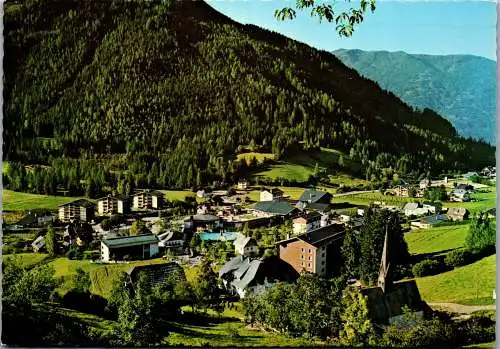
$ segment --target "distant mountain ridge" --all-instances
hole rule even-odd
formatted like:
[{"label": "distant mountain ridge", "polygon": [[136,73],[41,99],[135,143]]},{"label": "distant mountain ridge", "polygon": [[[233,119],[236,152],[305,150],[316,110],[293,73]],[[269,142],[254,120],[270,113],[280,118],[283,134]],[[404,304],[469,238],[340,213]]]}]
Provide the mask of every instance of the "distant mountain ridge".
[{"label": "distant mountain ridge", "polygon": [[369,51],[340,49],[332,52],[344,63],[366,77],[378,83],[382,88],[392,92],[409,104],[415,107],[432,109],[451,121],[460,134],[467,137],[481,138],[491,143],[495,144],[496,86],[496,62],[487,58],[470,55],[435,55],[409,54],[405,52]]}]

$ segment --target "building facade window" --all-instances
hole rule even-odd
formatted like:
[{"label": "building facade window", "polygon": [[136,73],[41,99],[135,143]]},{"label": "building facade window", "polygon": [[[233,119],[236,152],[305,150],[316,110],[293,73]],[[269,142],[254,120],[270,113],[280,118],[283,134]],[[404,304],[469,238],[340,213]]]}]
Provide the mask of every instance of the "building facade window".
[{"label": "building facade window", "polygon": [[313,250],[309,249],[309,253],[312,253],[312,251]]},{"label": "building facade window", "polygon": [[310,268],[311,267],[311,263],[308,263],[308,267]]}]

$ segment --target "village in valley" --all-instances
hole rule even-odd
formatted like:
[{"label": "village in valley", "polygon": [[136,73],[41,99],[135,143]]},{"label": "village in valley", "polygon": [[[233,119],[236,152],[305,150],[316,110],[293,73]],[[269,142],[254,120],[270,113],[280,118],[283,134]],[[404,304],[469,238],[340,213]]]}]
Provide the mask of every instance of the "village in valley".
[{"label": "village in valley", "polygon": [[[125,271],[125,282],[132,286],[137,283],[139,273],[146,274],[153,288],[173,279],[187,283],[211,278],[203,273],[210,273],[214,283],[199,308],[216,310],[220,316],[228,311],[234,316],[232,322],[248,321],[249,311],[243,309],[244,301],[261,296],[279,285],[293,285],[304,275],[314,275],[321,280],[344,280],[345,286],[365,297],[370,321],[383,328],[399,322],[408,312],[420,318],[434,310],[454,312],[449,303],[458,303],[463,299],[470,304],[495,304],[494,274],[482,276],[483,283],[476,285],[474,297],[470,294],[452,296],[435,294],[435,289],[456,282],[474,283],[472,273],[468,281],[460,281],[455,269],[464,265],[462,272],[493,252],[486,252],[475,258],[464,253],[472,219],[495,220],[495,167],[437,179],[424,178],[414,183],[401,182],[393,187],[376,190],[358,190],[336,193],[334,189],[326,187],[263,187],[245,179],[225,187],[217,183],[191,191],[138,190],[130,196],[109,194],[94,200],[82,198],[59,205],[56,209],[28,209],[20,219],[4,226],[4,258],[17,255],[25,265],[52,265],[63,279],[58,292],[65,299],[75,273],[88,273],[88,290],[107,299]],[[381,248],[370,252],[377,257],[377,282],[368,285],[348,268],[346,249],[350,248],[346,240],[367,232],[366,218],[372,228],[382,230],[384,238]],[[403,273],[393,273],[392,268],[401,268],[391,263],[389,255],[398,253],[387,220],[394,221],[409,247],[411,258]],[[430,279],[445,276],[441,284],[433,285]],[[192,307],[199,302],[195,298],[182,300]],[[375,224],[373,216],[384,220]]]},{"label": "village in valley", "polygon": [[289,0],[263,1],[168,0],[9,0],[1,3],[4,38],[1,231],[2,257],[2,345],[22,347],[111,347],[130,348],[191,347],[402,347],[491,348],[496,345],[496,217],[495,76],[493,3],[487,2]]}]

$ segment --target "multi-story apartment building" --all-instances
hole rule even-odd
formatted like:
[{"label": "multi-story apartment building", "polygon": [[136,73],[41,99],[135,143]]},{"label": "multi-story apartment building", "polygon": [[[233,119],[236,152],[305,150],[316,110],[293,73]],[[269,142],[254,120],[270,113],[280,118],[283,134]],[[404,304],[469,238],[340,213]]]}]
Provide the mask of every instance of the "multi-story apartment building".
[{"label": "multi-story apartment building", "polygon": [[122,214],[128,213],[130,210],[130,201],[128,197],[122,196],[114,196],[108,195],[108,196],[98,199],[98,211],[99,215],[103,215]]},{"label": "multi-story apartment building", "polygon": [[142,191],[133,195],[133,209],[160,209],[163,203],[164,197],[163,193],[156,191]]},{"label": "multi-story apartment building", "polygon": [[325,276],[332,271],[336,260],[340,260],[340,246],[342,245],[345,234],[345,229],[344,225],[336,224],[331,224],[291,238],[277,243],[279,246],[279,254],[280,258],[292,266],[298,273],[305,271],[315,273],[321,276]]},{"label": "multi-story apartment building", "polygon": [[94,204],[86,199],[80,199],[75,201],[59,206],[58,217],[59,221],[64,222],[68,222],[72,220],[78,220],[82,222],[86,222],[91,221],[94,217]]}]

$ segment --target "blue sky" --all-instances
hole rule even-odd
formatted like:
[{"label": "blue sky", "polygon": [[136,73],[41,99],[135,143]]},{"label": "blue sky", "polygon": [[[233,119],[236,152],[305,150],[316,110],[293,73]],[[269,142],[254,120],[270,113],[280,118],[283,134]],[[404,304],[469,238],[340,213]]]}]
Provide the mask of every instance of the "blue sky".
[{"label": "blue sky", "polygon": [[[351,38],[340,38],[335,31],[335,25],[327,23],[320,24],[317,18],[310,17],[308,12],[300,12],[294,21],[279,22],[273,17],[275,9],[288,6],[293,7],[296,0],[205,0],[214,8],[239,22],[254,24],[280,33],[315,47],[329,51],[341,48],[372,50],[403,51],[410,53],[433,54],[471,54],[496,60],[496,2],[464,1],[398,1],[378,0],[376,12],[367,14],[364,22],[358,26]],[[343,5],[345,1],[337,2]]]}]

